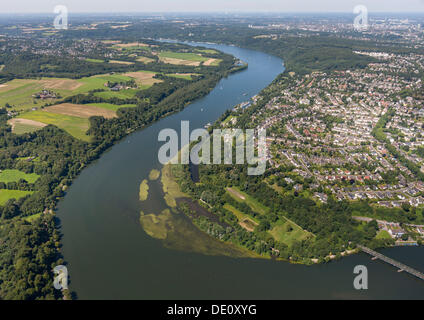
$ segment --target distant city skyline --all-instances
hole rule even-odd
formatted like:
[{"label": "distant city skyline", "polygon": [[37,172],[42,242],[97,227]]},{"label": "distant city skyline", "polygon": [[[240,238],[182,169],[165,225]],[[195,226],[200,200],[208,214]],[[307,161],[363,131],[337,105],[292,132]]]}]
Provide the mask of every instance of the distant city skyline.
[{"label": "distant city skyline", "polygon": [[364,5],[368,8],[369,12],[418,13],[424,13],[424,0],[316,0],[208,0],[157,0],[153,1],[123,0],[118,1],[106,0],[28,0],[17,0],[13,1],[8,1],[0,7],[0,13],[52,13],[55,5],[66,5],[70,13],[107,13],[150,12],[278,12],[282,13],[287,12],[305,13],[316,12],[352,12],[354,7],[358,5]]}]

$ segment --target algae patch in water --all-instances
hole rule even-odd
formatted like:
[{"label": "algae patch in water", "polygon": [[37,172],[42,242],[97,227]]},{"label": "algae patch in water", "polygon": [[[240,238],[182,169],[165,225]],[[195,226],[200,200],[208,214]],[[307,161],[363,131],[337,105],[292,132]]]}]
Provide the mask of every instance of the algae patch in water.
[{"label": "algae patch in water", "polygon": [[178,184],[174,179],[174,174],[178,174],[179,170],[183,170],[181,165],[174,165],[168,164],[163,167],[162,172],[161,181],[165,195],[164,198],[168,206],[172,208],[176,207],[176,199],[178,198],[187,197],[188,195],[182,192],[181,192],[180,188]]},{"label": "algae patch in water", "polygon": [[147,200],[148,196],[149,187],[148,182],[145,178],[140,185],[139,197],[140,201],[144,201]]},{"label": "algae patch in water", "polygon": [[158,179],[160,176],[160,171],[155,169],[152,169],[150,173],[149,174],[149,179],[150,181],[154,181]]},{"label": "algae patch in water", "polygon": [[140,218],[140,222],[143,228],[148,235],[154,238],[163,240],[167,238],[168,232],[173,231],[173,227],[171,217],[171,213],[169,209],[165,209],[160,215],[150,214],[146,215],[141,211]]},{"label": "algae patch in water", "polygon": [[230,243],[225,243],[210,236],[198,229],[185,215],[178,213],[172,213],[168,208],[158,215],[152,214],[145,215],[142,211],[140,217],[140,223],[146,233],[153,238],[162,240],[165,247],[176,250],[199,253],[207,255],[220,255],[234,257],[253,257],[255,255]]}]

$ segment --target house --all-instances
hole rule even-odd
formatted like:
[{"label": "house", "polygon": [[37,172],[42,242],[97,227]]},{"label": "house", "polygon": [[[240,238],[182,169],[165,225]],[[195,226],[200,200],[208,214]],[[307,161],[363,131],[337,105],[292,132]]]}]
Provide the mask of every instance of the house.
[{"label": "house", "polygon": [[398,227],[392,227],[394,228],[390,228],[388,231],[391,236],[397,238],[401,238],[405,233],[406,232],[402,229]]}]

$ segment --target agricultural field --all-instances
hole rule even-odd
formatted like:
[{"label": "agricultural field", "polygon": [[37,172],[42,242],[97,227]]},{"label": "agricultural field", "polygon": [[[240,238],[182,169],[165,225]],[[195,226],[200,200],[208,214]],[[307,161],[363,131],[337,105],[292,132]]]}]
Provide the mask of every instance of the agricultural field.
[{"label": "agricultural field", "polygon": [[194,76],[196,76],[199,74],[191,73],[182,73],[178,74],[166,74],[166,76],[171,77],[182,79],[188,80],[192,80],[193,75]]},{"label": "agricultural field", "polygon": [[109,63],[112,64],[119,64],[128,65],[132,65],[136,63],[127,61],[114,60],[110,60]]},{"label": "agricultural field", "polygon": [[136,61],[141,62],[147,64],[155,61],[154,59],[142,56],[138,56],[140,57],[137,57]]},{"label": "agricultural field", "polygon": [[117,43],[113,45],[113,47],[118,48],[123,48],[127,49],[138,48],[136,49],[142,48],[146,48],[151,47],[147,44],[138,42],[135,42],[131,43]]},{"label": "agricultural field", "polygon": [[89,128],[89,122],[88,118],[84,118],[73,116],[66,115],[43,111],[32,111],[20,115],[20,118],[31,120],[47,124],[55,125],[60,128],[66,131],[73,136],[78,139],[85,141],[90,141],[90,137],[85,133]]},{"label": "agricultural field", "polygon": [[106,109],[111,110],[116,112],[118,110],[122,108],[133,108],[137,106],[138,105],[132,104],[116,105],[108,103],[93,103],[85,105],[88,106],[94,106],[94,107]]},{"label": "agricultural field", "polygon": [[219,53],[215,50],[211,49],[200,49],[196,50],[197,52],[209,54],[217,54]]},{"label": "agricultural field", "polygon": [[4,205],[8,200],[13,199],[19,199],[24,197],[33,193],[32,191],[28,191],[12,190],[1,189],[0,192],[0,205]]},{"label": "agricultural field", "polygon": [[191,53],[183,53],[164,51],[165,52],[160,52],[158,56],[159,56],[160,61],[161,61],[168,64],[183,65],[190,66],[198,66],[203,62],[207,61],[210,59],[204,57],[199,54]]},{"label": "agricultural field", "polygon": [[104,60],[96,59],[86,58],[85,61],[95,63],[102,63],[106,62]]},{"label": "agricultural field", "polygon": [[7,170],[2,170],[0,173],[0,182],[8,183],[9,182],[18,182],[21,178],[29,183],[34,183],[40,176],[34,173],[28,174],[24,172],[18,170],[12,169],[5,169]]},{"label": "agricultural field", "polygon": [[116,117],[116,112],[112,110],[104,108],[100,108],[92,105],[81,105],[75,104],[65,103],[63,104],[55,105],[43,109],[43,111],[51,113],[60,114],[69,116],[73,116],[83,118],[89,118],[93,116],[101,116],[108,119]]},{"label": "agricultural field", "polygon": [[154,78],[156,74],[156,73],[148,71],[138,71],[136,72],[132,72],[126,73],[123,75],[135,79],[138,86],[142,88],[142,89],[146,89],[153,85],[153,84],[163,82],[162,80]]},{"label": "agricultural field", "polygon": [[219,66],[219,65],[222,61],[221,59],[217,59],[211,58],[209,59],[202,64],[205,66]]},{"label": "agricultural field", "polygon": [[47,126],[47,124],[32,120],[19,118],[13,118],[8,121],[8,123],[12,128],[12,132],[16,134],[22,134],[36,131],[43,127]]},{"label": "agricultural field", "polygon": [[[162,80],[152,78],[156,74],[152,72],[134,72],[126,75],[119,74],[107,75],[109,74],[87,77],[76,80],[72,79],[54,78],[30,79],[16,79],[0,85],[0,108],[7,104],[11,105],[13,110],[18,110],[22,111],[43,106],[47,103],[51,104],[59,100],[50,98],[44,99],[37,99],[32,96],[45,89],[52,90],[62,98],[78,94],[86,93],[92,90],[101,89],[105,89],[105,83],[109,82],[126,82],[134,79],[141,84],[141,89],[145,89],[157,82]],[[137,89],[129,89],[115,92],[109,91],[99,92],[103,94],[99,96],[130,98],[135,96]]]},{"label": "agricultural field", "polygon": [[[95,91],[94,96],[100,97],[106,99],[116,98],[123,99],[129,99],[134,98],[138,90],[134,89],[124,89],[126,90],[114,91],[110,91],[96,92]],[[147,89],[145,88],[140,88],[143,89]]]},{"label": "agricultural field", "polygon": [[37,130],[49,124],[55,125],[63,129],[75,137],[84,140],[88,142],[89,138],[85,133],[88,129],[89,124],[88,119],[92,116],[101,116],[108,119],[117,117],[116,112],[118,109],[128,107],[134,107],[137,105],[114,105],[106,103],[79,105],[77,104],[63,103],[65,104],[56,105],[44,108],[43,110],[24,113],[17,118],[10,119],[8,122],[12,127],[12,131],[17,134],[20,134]]}]

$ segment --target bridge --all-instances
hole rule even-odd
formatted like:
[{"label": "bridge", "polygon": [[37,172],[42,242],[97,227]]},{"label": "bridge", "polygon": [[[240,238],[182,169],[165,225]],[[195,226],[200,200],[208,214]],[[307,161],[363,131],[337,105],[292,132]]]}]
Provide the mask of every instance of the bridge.
[{"label": "bridge", "polygon": [[379,259],[399,269],[399,273],[400,272],[404,271],[422,280],[424,280],[424,274],[399,262],[385,256],[379,253],[364,246],[358,245],[358,249],[359,248],[364,252],[372,256],[373,256],[373,260],[375,259]]}]

